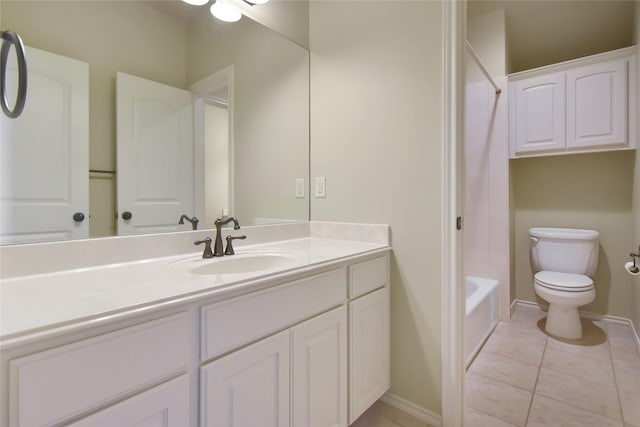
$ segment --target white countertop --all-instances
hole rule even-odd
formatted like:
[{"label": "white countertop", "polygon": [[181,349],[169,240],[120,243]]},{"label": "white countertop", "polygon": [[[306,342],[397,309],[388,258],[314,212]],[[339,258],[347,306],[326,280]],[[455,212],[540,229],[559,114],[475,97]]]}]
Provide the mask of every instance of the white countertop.
[{"label": "white countertop", "polygon": [[310,237],[241,247],[235,251],[237,259],[258,254],[270,254],[285,260],[282,265],[249,273],[221,274],[194,274],[193,269],[204,264],[230,260],[230,256],[203,260],[201,251],[189,254],[84,268],[4,279],[0,283],[0,344],[34,334],[40,334],[52,328],[59,328],[79,323],[93,323],[106,321],[130,311],[138,311],[206,296],[223,295],[239,289],[262,285],[275,279],[279,280],[309,269],[346,260],[351,257],[388,250],[389,244]]}]

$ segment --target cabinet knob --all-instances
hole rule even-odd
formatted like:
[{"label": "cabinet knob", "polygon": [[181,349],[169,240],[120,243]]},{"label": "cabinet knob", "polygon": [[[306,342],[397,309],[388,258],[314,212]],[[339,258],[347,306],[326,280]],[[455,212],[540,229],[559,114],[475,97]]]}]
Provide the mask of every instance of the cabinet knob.
[{"label": "cabinet knob", "polygon": [[128,211],[126,211],[122,213],[122,219],[125,220],[130,220],[132,217],[132,213]]},{"label": "cabinet knob", "polygon": [[85,215],[81,212],[77,212],[73,214],[73,220],[76,222],[83,222],[85,218]]}]

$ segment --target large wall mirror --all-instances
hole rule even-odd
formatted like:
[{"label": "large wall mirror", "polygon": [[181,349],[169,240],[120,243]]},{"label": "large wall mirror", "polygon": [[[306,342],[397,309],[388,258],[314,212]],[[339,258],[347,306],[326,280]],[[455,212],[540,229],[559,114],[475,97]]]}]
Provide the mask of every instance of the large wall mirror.
[{"label": "large wall mirror", "polygon": [[[199,217],[198,229],[212,228],[214,219],[230,215],[237,217],[243,226],[309,220],[309,50],[245,16],[239,22],[227,23],[213,19],[206,7],[197,8],[178,1],[93,0],[59,1],[3,0],[0,4],[0,28],[19,32],[27,49],[30,85],[24,114],[17,119],[1,119],[1,244],[13,244],[135,234],[192,230],[192,223],[177,224],[182,215]],[[9,64],[8,78],[14,76]]]}]

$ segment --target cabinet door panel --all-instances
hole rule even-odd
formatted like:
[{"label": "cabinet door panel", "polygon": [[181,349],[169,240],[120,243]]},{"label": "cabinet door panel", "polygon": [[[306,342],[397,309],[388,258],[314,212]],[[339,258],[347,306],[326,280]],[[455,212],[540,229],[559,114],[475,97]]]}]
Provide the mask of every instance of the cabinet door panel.
[{"label": "cabinet door panel", "polygon": [[185,314],[181,313],[52,349],[12,360],[10,364],[10,424],[31,426],[58,423],[109,402],[186,371],[190,343],[188,333],[188,321]]},{"label": "cabinet door panel", "polygon": [[626,144],[627,137],[627,63],[625,59],[581,67],[567,72],[567,126],[568,148],[618,144]]},{"label": "cabinet door panel", "polygon": [[289,426],[289,331],[284,331],[210,363],[202,368],[201,379],[201,426],[235,427],[258,426],[262,427],[279,426]]},{"label": "cabinet door panel", "polygon": [[512,96],[511,100],[515,107],[515,113],[511,112],[510,125],[513,126],[512,133],[512,143],[515,138],[516,153],[563,149],[566,145],[565,124],[566,117],[565,112],[565,73],[555,73],[544,76],[517,81],[511,87]]},{"label": "cabinet door panel", "polygon": [[346,307],[343,306],[298,325],[291,330],[292,355],[292,425],[299,427],[335,427],[347,425],[347,346]]},{"label": "cabinet door panel", "polygon": [[350,302],[350,359],[349,363],[350,373],[350,407],[349,422],[352,423],[368,408],[390,388],[390,357],[389,294],[389,288],[386,287]]},{"label": "cabinet door panel", "polygon": [[110,427],[114,426],[123,427],[158,427],[185,426],[189,425],[189,388],[187,374],[182,376],[133,397],[70,425],[74,427]]}]

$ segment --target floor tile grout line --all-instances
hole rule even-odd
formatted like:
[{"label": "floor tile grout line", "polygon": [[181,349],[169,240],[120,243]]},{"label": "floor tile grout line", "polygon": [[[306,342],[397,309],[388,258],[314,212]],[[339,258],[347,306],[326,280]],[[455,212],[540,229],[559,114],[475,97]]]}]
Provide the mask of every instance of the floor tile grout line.
[{"label": "floor tile grout line", "polygon": [[625,421],[624,412],[622,408],[622,402],[620,394],[620,386],[619,388],[616,372],[616,364],[613,357],[613,352],[608,331],[609,331],[608,325],[606,326],[607,332],[606,330],[607,336],[607,341],[609,344],[609,353],[610,361],[613,373],[614,384],[620,413],[620,416],[622,421],[622,425],[625,425]]},{"label": "floor tile grout line", "polygon": [[616,419],[602,413],[593,411],[592,410],[577,406],[573,404],[559,399],[555,397],[549,396],[543,393],[537,393],[537,395],[554,401],[559,402],[564,405],[569,406],[573,408],[582,412],[586,412],[592,415],[596,415],[603,418],[617,422],[621,422],[624,426],[624,420]]},{"label": "floor tile grout line", "polygon": [[500,416],[493,414],[490,413],[482,409],[479,409],[475,407],[471,406],[468,406],[471,408],[476,411],[480,412],[491,417],[499,419],[511,425],[515,426],[517,425],[510,421],[512,420],[508,420]]},{"label": "floor tile grout line", "polygon": [[484,350],[485,352],[507,358],[511,360],[535,367],[539,366],[539,364],[535,364],[521,360],[522,359],[517,359],[511,356],[500,353],[497,353],[489,350],[485,350],[484,348],[480,351]]},{"label": "floor tile grout line", "polygon": [[538,366],[538,370],[536,378],[531,396],[531,400],[530,401],[529,406],[525,420],[525,427],[529,423],[529,419],[531,414],[531,411],[535,397],[538,383],[540,377],[540,373],[542,368],[542,365],[546,351],[549,341],[549,337],[546,337],[545,345],[543,351],[542,356],[540,360],[540,364]]},{"label": "floor tile grout line", "polygon": [[[533,393],[533,391],[513,384],[512,383],[508,383],[495,378],[489,377],[489,376],[474,372],[471,372],[471,374],[483,377],[483,378],[488,379],[495,382],[506,385],[511,386],[520,390],[525,391],[529,393]],[[534,365],[529,365],[532,366]]]}]

